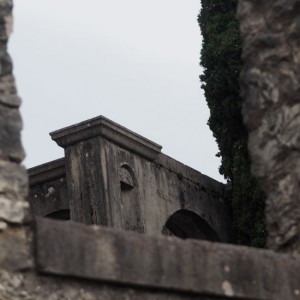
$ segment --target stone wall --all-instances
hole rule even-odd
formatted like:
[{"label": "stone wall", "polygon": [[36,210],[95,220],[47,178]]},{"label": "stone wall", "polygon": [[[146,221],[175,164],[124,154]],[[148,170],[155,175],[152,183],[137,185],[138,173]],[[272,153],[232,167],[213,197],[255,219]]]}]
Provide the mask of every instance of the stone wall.
[{"label": "stone wall", "polygon": [[67,186],[66,180],[65,159],[64,158],[43,164],[28,170],[29,178],[29,191],[28,200],[30,204],[31,211],[35,216],[50,217],[61,212],[67,212],[70,216],[70,207]]},{"label": "stone wall", "polygon": [[[231,299],[242,300],[300,300],[300,285],[299,276],[300,262],[299,257],[275,253],[272,251],[193,240],[183,240],[173,237],[149,237],[132,232],[116,230],[70,222],[56,221],[43,218],[36,220],[34,228],[35,242],[31,248],[20,242],[21,236],[19,240],[6,238],[7,248],[1,244],[0,267],[0,300],[33,300],[37,299],[64,300],[80,299],[85,300],[107,299],[188,300],[196,299],[203,300]],[[14,255],[13,247],[18,248],[18,255]],[[7,254],[5,264],[3,264],[3,254]],[[35,257],[35,263],[30,259]]]},{"label": "stone wall", "polygon": [[12,31],[12,1],[6,0],[1,0],[0,3],[0,130],[0,209],[0,216],[1,228],[5,228],[9,224],[19,224],[23,222],[25,211],[28,205],[24,200],[27,194],[27,176],[25,170],[20,164],[24,157],[24,153],[20,139],[20,132],[22,128],[22,122],[19,111],[20,99],[17,94],[14,77],[12,73],[12,61],[7,51],[7,47],[8,39]]},{"label": "stone wall", "polygon": [[300,204],[299,200],[300,166],[300,66],[300,41],[299,37],[300,31],[300,0],[287,1],[283,0],[259,1],[239,0],[239,14],[241,30],[244,41],[244,48],[243,52],[244,66],[242,77],[242,87],[244,102],[244,118],[250,133],[249,148],[253,163],[252,168],[253,173],[257,177],[268,196],[266,207],[268,238],[268,247],[277,250],[287,252],[300,252]]},{"label": "stone wall", "polygon": [[[10,59],[7,53],[7,42],[11,29],[11,1],[0,0],[0,61],[1,65],[0,84],[0,300],[69,299],[89,300],[105,299],[190,300],[194,299],[205,300],[230,299],[243,300],[300,300],[300,258],[296,255],[279,254],[269,250],[261,250],[193,240],[182,240],[170,237],[149,237],[134,233],[107,229],[97,226],[38,219],[33,224],[28,217],[28,204],[24,201],[27,191],[27,178],[24,169],[19,165],[24,156],[20,141],[21,123],[18,108],[20,102],[16,92]],[[298,180],[297,167],[297,136],[295,130],[298,120],[296,94],[299,90],[299,54],[296,41],[299,34],[294,35],[298,22],[291,24],[292,16],[299,12],[299,1],[251,1],[241,0],[240,7],[242,30],[245,37],[245,56],[248,60],[243,78],[246,100],[245,113],[248,125],[252,132],[250,145],[254,159],[254,170],[269,193],[268,214],[271,246],[276,249],[291,251],[298,248],[298,226],[296,196]],[[272,55],[271,46],[278,46]],[[277,62],[278,68],[271,58]]]},{"label": "stone wall", "polygon": [[[12,31],[12,0],[0,0],[0,275],[1,279],[0,284],[0,299],[19,299],[14,297],[6,297],[6,283],[3,279],[2,275],[15,278],[22,275],[18,272],[30,268],[33,266],[33,258],[31,254],[31,235],[27,225],[29,221],[29,206],[25,199],[27,195],[28,184],[26,171],[20,164],[24,157],[24,152],[21,144],[20,135],[22,127],[22,122],[19,111],[19,107],[21,102],[17,94],[15,82],[12,72],[12,61],[7,51],[7,46],[9,37]],[[7,283],[13,287],[14,283],[12,280]]]},{"label": "stone wall", "polygon": [[12,1],[8,0],[1,0],[0,3],[0,251],[0,266],[12,270],[26,267],[29,263],[25,253],[28,248],[26,229],[23,225],[29,221],[29,206],[25,199],[27,192],[27,175],[25,170],[20,164],[24,157],[24,153],[20,139],[20,132],[22,128],[22,123],[19,111],[20,99],[17,94],[14,77],[12,73],[12,61],[7,51],[7,46],[9,37],[12,31]]},{"label": "stone wall", "polygon": [[[51,162],[29,169],[30,187],[29,200],[33,213],[40,216],[53,216],[66,213],[66,208],[70,211],[69,215],[71,220],[87,224],[96,224],[118,229],[124,229],[138,232],[148,235],[161,235],[165,227],[172,223],[171,219],[176,220],[177,231],[184,235],[196,237],[215,234],[215,241],[232,242],[230,207],[226,200],[226,191],[227,186],[175,160],[160,152],[161,147],[147,139],[101,116],[62,129],[51,134],[58,144],[65,148],[65,158]],[[206,229],[213,234],[204,233],[204,229],[197,225],[200,221],[207,224]],[[185,220],[181,222],[175,217],[174,213],[183,214]],[[187,218],[192,222],[188,224]]]}]

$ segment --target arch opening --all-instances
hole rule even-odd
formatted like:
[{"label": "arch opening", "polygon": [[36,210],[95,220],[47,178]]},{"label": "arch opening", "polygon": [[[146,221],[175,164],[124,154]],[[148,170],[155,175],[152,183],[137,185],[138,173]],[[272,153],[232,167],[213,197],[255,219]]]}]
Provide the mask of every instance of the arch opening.
[{"label": "arch opening", "polygon": [[58,210],[50,213],[44,216],[47,218],[49,218],[59,220],[63,220],[67,221],[70,220],[70,210],[68,209],[61,209],[63,210]]},{"label": "arch opening", "polygon": [[166,230],[163,230],[163,234],[168,235],[173,235],[183,239],[191,238],[192,239],[206,240],[211,241],[220,242],[220,238],[213,228],[201,217],[197,214],[191,211],[182,209],[174,213],[167,221],[165,225]]}]

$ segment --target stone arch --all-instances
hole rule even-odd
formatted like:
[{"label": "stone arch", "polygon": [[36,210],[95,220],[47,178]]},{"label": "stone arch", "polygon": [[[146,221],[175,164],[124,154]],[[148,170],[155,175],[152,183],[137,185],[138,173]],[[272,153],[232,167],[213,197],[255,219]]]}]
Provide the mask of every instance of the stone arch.
[{"label": "stone arch", "polygon": [[162,233],[166,235],[173,235],[185,239],[189,238],[219,242],[220,240],[219,236],[215,231],[204,219],[194,212],[186,209],[181,209],[176,212],[170,216],[165,225]]},{"label": "stone arch", "polygon": [[127,163],[123,163],[120,167],[120,177],[121,189],[124,190],[130,190],[137,186],[137,181],[133,170]]}]

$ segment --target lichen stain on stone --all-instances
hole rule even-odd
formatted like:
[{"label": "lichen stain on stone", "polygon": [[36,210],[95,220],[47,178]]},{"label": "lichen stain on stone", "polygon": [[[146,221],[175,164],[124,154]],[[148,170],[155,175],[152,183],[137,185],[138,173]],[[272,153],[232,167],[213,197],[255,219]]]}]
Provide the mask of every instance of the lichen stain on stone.
[{"label": "lichen stain on stone", "polygon": [[231,272],[230,271],[230,266],[226,265],[224,267],[224,271],[227,273]]},{"label": "lichen stain on stone", "polygon": [[55,193],[55,189],[53,187],[49,187],[48,190],[48,194],[47,192],[46,197],[48,197]]},{"label": "lichen stain on stone", "polygon": [[232,296],[230,297],[234,296],[234,291],[230,282],[228,281],[224,281],[222,284],[222,288],[226,296]]}]

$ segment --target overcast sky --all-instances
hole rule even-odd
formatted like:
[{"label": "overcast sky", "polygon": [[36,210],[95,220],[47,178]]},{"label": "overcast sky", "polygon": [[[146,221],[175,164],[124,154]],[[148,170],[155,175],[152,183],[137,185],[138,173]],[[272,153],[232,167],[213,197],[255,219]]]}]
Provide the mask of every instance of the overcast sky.
[{"label": "overcast sky", "polygon": [[200,85],[199,78],[200,71],[199,58],[201,43],[200,31],[197,22],[197,15],[200,9],[200,0],[83,0],[15,0],[14,16],[15,20],[14,33],[10,41],[9,49],[14,61],[15,71],[19,93],[23,100],[22,111],[24,123],[23,142],[27,155],[25,166],[31,167],[63,156],[63,150],[50,139],[48,133],[66,126],[100,115],[104,116],[162,145],[164,153],[218,180],[223,180],[217,171],[221,161],[215,155],[218,151],[212,134],[206,124],[209,114]]}]

